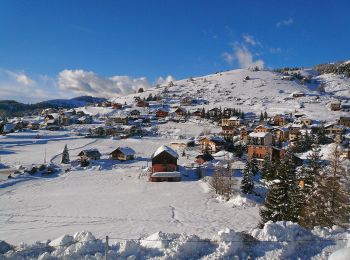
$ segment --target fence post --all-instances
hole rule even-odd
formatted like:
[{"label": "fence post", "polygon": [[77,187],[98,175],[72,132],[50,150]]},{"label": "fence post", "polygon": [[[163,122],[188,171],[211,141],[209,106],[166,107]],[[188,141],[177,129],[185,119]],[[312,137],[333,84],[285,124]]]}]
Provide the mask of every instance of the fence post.
[{"label": "fence post", "polygon": [[109,243],[109,238],[110,237],[106,236],[105,247],[105,260],[108,260],[108,252],[109,248],[108,241]]}]

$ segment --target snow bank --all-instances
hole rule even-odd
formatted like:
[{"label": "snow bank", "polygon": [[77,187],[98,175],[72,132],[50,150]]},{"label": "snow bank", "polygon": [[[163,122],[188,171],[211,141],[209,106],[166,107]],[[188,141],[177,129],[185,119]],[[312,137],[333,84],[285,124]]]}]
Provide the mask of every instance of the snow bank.
[{"label": "snow bank", "polygon": [[[146,237],[129,240],[111,239],[110,247],[108,252],[110,259],[231,259],[244,259],[248,257],[262,259],[325,259],[330,256],[332,260],[346,259],[350,252],[350,247],[345,247],[350,237],[350,232],[337,227],[330,229],[317,228],[311,231],[304,229],[294,222],[267,222],[262,230],[257,228],[247,233],[239,232],[226,228],[210,239],[201,238],[195,235],[158,232]],[[37,242],[31,245],[22,244],[16,248],[0,240],[0,258],[11,259],[104,259],[105,249],[104,241],[96,238],[89,232],[77,232],[74,236],[64,235],[51,241]],[[342,244],[338,243],[343,238]]]}]

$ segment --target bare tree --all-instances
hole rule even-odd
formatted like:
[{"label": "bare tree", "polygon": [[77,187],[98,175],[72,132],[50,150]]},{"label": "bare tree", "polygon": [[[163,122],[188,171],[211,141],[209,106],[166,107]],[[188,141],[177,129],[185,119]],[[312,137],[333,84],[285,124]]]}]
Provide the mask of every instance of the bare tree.
[{"label": "bare tree", "polygon": [[209,182],[209,184],[215,192],[217,194],[225,197],[226,200],[228,200],[234,192],[234,187],[235,181],[233,177],[232,176],[232,171],[230,166],[228,163],[228,167],[220,166],[217,167]]}]

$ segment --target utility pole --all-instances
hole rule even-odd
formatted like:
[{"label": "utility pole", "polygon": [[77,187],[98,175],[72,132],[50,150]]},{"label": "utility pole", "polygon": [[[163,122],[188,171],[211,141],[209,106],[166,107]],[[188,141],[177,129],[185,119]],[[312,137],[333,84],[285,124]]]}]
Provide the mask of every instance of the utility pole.
[{"label": "utility pole", "polygon": [[44,160],[44,164],[46,164],[46,149],[45,147]]},{"label": "utility pole", "polygon": [[109,259],[108,256],[109,244],[108,246],[109,238],[110,237],[106,236],[105,249],[105,260],[108,260]]}]

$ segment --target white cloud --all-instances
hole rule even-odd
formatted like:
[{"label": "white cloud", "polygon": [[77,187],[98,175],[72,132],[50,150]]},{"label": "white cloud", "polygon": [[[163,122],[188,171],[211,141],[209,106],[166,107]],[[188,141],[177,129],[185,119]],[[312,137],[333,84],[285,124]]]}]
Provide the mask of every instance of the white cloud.
[{"label": "white cloud", "polygon": [[243,39],[245,42],[246,43],[253,46],[262,46],[262,44],[260,42],[255,39],[254,38],[252,35],[247,34],[243,34]]},{"label": "white cloud", "polygon": [[25,86],[27,86],[31,85],[35,83],[35,81],[28,76],[22,71],[17,71],[3,70],[4,72],[14,79],[19,83]]},{"label": "white cloud", "polygon": [[156,80],[155,84],[164,85],[162,84],[167,84],[176,80],[175,79],[173,76],[169,75],[166,78],[160,77]]},{"label": "white cloud", "polygon": [[280,21],[276,23],[276,25],[278,28],[284,26],[288,26],[294,23],[294,19],[292,18],[287,18],[289,19],[285,19]]},{"label": "white cloud", "polygon": [[40,76],[35,80],[26,75],[24,72],[12,71],[8,70],[0,69],[0,99],[4,99],[15,100],[26,103],[32,103],[50,99],[62,98],[67,97],[67,94],[59,93],[57,88],[55,82],[46,76]]},{"label": "white cloud", "polygon": [[234,61],[238,61],[237,62],[240,68],[249,68],[256,67],[263,68],[264,66],[264,61],[260,59],[256,60],[255,61],[253,55],[251,52],[244,44],[240,44],[237,42],[233,45],[233,49],[231,53],[227,52],[223,53],[223,57],[228,64],[232,65]]},{"label": "white cloud", "polygon": [[107,98],[134,93],[140,88],[146,89],[151,87],[151,85],[145,77],[138,78],[134,78],[127,76],[115,76],[107,78],[99,76],[93,72],[90,72],[82,70],[64,70],[59,73],[58,78],[58,85],[61,90],[70,91],[81,94],[86,95],[90,95],[98,97],[107,97]]}]

